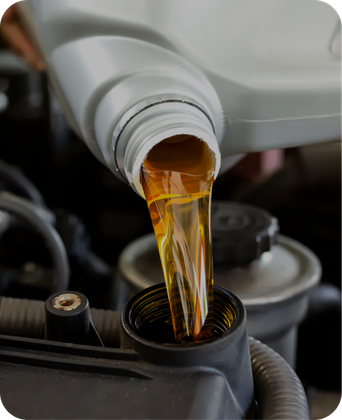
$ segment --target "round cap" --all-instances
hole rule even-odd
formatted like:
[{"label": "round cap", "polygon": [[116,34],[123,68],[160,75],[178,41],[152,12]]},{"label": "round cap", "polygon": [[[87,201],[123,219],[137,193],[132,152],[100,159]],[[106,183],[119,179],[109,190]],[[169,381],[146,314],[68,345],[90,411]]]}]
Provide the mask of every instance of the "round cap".
[{"label": "round cap", "polygon": [[263,253],[270,251],[272,247],[276,242],[276,235],[279,230],[278,220],[267,212],[253,206],[229,202],[214,201],[212,204],[212,227],[213,249],[213,258],[216,263],[224,263],[233,266],[239,266],[248,264],[255,260],[260,258]]}]

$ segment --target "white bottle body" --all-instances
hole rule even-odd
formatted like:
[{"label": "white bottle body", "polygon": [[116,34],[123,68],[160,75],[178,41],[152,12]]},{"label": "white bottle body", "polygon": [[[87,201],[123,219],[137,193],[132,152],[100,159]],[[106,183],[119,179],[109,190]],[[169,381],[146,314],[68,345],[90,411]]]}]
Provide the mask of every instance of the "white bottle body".
[{"label": "white bottle body", "polygon": [[138,103],[165,95],[196,103],[210,119],[222,154],[223,170],[228,167],[243,153],[296,146],[340,139],[341,132],[341,66],[340,57],[330,50],[340,21],[337,13],[327,4],[313,0],[206,0],[174,0],[170,3],[156,0],[100,0],[95,2],[80,0],[26,0],[22,7],[25,18],[45,57],[51,78],[66,114],[74,128],[85,140],[95,155],[115,172],[113,161],[113,133],[125,114],[132,112]]}]

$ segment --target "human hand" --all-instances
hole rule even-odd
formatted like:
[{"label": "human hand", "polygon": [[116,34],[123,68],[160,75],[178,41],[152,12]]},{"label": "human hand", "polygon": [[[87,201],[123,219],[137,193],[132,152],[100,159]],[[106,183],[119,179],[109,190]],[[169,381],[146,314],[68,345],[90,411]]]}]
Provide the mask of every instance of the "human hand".
[{"label": "human hand", "polygon": [[38,51],[30,39],[30,38],[21,22],[17,9],[16,3],[6,10],[2,18],[0,28],[0,33],[7,42],[13,51],[17,53],[24,58],[24,59],[30,66],[39,71],[45,70],[45,65]]}]

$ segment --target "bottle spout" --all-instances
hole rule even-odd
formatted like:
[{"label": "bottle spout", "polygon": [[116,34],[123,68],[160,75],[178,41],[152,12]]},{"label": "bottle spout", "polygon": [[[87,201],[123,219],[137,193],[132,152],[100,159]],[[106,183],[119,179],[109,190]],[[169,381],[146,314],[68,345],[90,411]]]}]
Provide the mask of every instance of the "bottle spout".
[{"label": "bottle spout", "polygon": [[148,154],[154,146],[161,142],[172,138],[172,141],[182,142],[185,137],[190,136],[196,137],[206,143],[208,147],[215,155],[215,163],[214,178],[216,178],[220,169],[221,161],[221,156],[217,138],[216,138],[214,126],[208,115],[201,107],[187,99],[183,98],[176,99],[176,98],[160,100],[160,98],[154,98],[154,103],[144,108],[136,113],[133,118],[129,119],[126,124],[119,125],[125,127],[119,132],[115,129],[112,140],[114,154],[114,158],[116,169],[122,178],[126,180],[139,195],[145,198],[144,192],[140,180],[141,168]]}]

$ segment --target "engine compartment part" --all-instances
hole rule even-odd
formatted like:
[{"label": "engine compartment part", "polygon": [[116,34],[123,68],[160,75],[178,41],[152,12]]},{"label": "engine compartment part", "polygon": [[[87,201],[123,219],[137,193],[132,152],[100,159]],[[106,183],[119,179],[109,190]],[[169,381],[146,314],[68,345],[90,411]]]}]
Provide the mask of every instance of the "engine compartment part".
[{"label": "engine compartment part", "polygon": [[41,216],[36,214],[32,205],[20,198],[5,192],[0,194],[0,209],[20,217],[22,218],[34,227],[44,239],[50,249],[55,269],[55,275],[53,285],[53,291],[61,291],[68,288],[69,278],[69,264],[65,248],[63,242],[51,223],[45,221]]},{"label": "engine compartment part", "polygon": [[[276,219],[266,212],[256,207],[232,202],[213,201],[213,223],[214,275],[215,283],[232,291],[243,301],[248,313],[248,326],[249,334],[268,345],[284,357],[291,366],[295,368],[297,333],[298,326],[307,313],[309,291],[317,287],[321,276],[321,267],[320,262],[314,253],[302,244],[290,238],[278,234],[279,227]],[[126,285],[131,295],[147,287],[162,281],[163,275],[160,265],[157,245],[154,235],[150,234],[137,239],[127,246],[120,255],[118,266],[118,281]]]},{"label": "engine compartment part", "polygon": [[49,340],[79,344],[103,346],[103,345],[94,327],[91,316],[88,299],[83,294],[76,292],[66,292],[62,293],[57,293],[49,297],[45,304],[45,312],[44,335],[45,339]]},{"label": "engine compartment part", "polygon": [[[0,384],[2,401],[7,410],[18,417],[42,419],[55,418],[187,418],[232,418],[236,419],[255,418],[252,376],[254,380],[255,393],[260,419],[309,419],[308,406],[303,388],[295,373],[285,361],[271,349],[251,338],[247,340],[245,311],[238,298],[224,289],[215,287],[215,293],[222,300],[236,304],[236,318],[231,327],[217,337],[214,341],[197,345],[192,344],[187,346],[163,345],[140,337],[132,330],[134,321],[129,315],[141,297],[156,292],[166,294],[165,285],[158,285],[140,293],[129,301],[121,315],[121,323],[113,323],[108,335],[120,334],[120,348],[83,345],[38,339],[0,335],[0,372],[3,379]],[[71,297],[73,307],[80,308],[80,303],[71,292],[48,298],[57,305]],[[98,329],[99,334],[105,343],[104,330]],[[94,316],[94,325],[100,325]],[[42,398],[33,398],[38,393]],[[16,404],[20,395],[21,404]],[[40,313],[44,313],[42,305]]]}]

